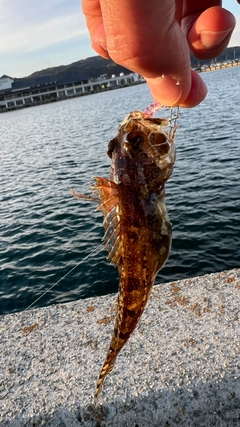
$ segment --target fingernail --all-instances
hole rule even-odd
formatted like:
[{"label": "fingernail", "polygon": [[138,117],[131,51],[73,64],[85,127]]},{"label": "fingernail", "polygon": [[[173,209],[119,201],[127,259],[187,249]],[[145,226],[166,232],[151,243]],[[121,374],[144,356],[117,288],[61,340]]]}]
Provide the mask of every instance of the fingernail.
[{"label": "fingernail", "polygon": [[218,45],[222,42],[223,42],[226,37],[232,32],[232,29],[231,29],[220,32],[208,31],[202,31],[200,34],[200,40],[203,46],[204,46],[207,48],[212,48]]},{"label": "fingernail", "polygon": [[180,99],[182,95],[182,87],[180,83],[173,77],[163,75],[154,79],[151,78],[146,80],[148,84],[154,99],[159,102],[167,106],[171,106],[178,105]]}]

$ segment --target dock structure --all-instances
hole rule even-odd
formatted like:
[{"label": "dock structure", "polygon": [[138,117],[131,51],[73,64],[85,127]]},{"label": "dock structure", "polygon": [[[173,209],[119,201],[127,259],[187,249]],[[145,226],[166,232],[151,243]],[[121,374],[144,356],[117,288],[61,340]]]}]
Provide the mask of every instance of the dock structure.
[{"label": "dock structure", "polygon": [[106,379],[97,407],[92,406],[98,376],[107,352],[113,331],[116,312],[116,295],[109,295],[0,316],[1,349],[0,354],[0,425],[6,427],[62,426],[83,427],[120,427],[124,426],[155,427],[165,426],[178,427],[210,426],[229,427],[240,427],[240,268],[154,286],[148,305],[134,333],[117,359],[114,370]]},{"label": "dock structure", "polygon": [[70,77],[58,81],[54,81],[44,78],[19,80],[15,82],[11,77],[4,75],[0,78],[0,112],[4,112],[32,106],[40,105],[45,103],[54,102],[79,96],[89,95],[91,94],[124,87],[139,84],[146,81],[141,76],[136,73],[131,73],[127,75],[121,73],[120,76],[113,75],[110,79],[103,75],[95,79],[83,80],[74,80]]}]

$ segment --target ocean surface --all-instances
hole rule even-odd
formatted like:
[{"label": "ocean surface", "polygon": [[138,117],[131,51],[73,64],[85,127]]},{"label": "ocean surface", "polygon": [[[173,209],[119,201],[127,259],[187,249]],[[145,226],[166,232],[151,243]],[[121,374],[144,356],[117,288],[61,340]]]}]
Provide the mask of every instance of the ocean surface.
[{"label": "ocean surface", "polygon": [[[120,123],[131,110],[144,110],[152,101],[147,85],[141,85],[16,111],[0,114],[0,314],[24,310],[32,303],[34,308],[52,304],[116,292],[118,288],[118,271],[106,260],[107,253],[100,247],[103,233],[101,212],[95,212],[96,204],[89,202],[80,202],[71,195],[70,187],[81,193],[90,193],[88,184],[93,182],[93,176],[109,177],[110,161],[106,154],[108,141],[114,137]],[[201,74],[209,88],[208,97],[201,105],[193,109],[180,110],[179,127],[176,137],[177,157],[174,172],[166,187],[166,201],[173,229],[173,243],[170,258],[157,277],[156,284],[210,273],[240,266],[240,85],[240,66]]]}]

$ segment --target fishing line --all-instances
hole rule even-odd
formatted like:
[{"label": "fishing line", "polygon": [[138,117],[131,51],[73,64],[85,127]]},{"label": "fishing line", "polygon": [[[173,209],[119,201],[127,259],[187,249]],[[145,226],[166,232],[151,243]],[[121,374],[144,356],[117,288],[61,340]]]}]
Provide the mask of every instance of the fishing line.
[{"label": "fishing line", "polygon": [[[95,253],[98,253],[103,247],[103,243],[101,243],[101,244],[94,248],[89,254],[73,267],[63,276],[49,288],[36,299],[27,307],[21,312],[20,311],[20,315],[21,315],[27,311],[37,302],[45,295],[49,292],[63,280],[78,267]],[[1,333],[5,332],[6,329],[7,331],[7,328],[0,330]]]},{"label": "fishing line", "polygon": [[102,243],[94,249],[82,260],[71,269],[55,283],[48,289],[42,294],[26,308],[21,312],[23,313],[28,310],[38,301],[46,294],[50,291],[56,286],[81,264],[86,261],[89,257],[93,255],[94,252],[99,253],[97,252],[103,245]]}]

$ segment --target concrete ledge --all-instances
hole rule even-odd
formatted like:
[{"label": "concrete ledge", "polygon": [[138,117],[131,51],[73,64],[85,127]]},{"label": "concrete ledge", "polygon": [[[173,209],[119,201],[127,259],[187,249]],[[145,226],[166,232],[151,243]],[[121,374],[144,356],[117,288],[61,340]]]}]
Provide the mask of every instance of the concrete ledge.
[{"label": "concrete ledge", "polygon": [[225,427],[240,426],[240,268],[228,271],[162,285],[155,286],[148,306],[137,329],[124,350],[119,356],[114,370],[107,380],[97,409],[93,409],[92,402],[97,378],[106,354],[112,333],[115,314],[115,296],[93,298],[0,317],[1,346],[0,357],[0,426],[16,427],[21,426],[119,426],[142,427],[157,426],[206,427],[210,426]]}]

